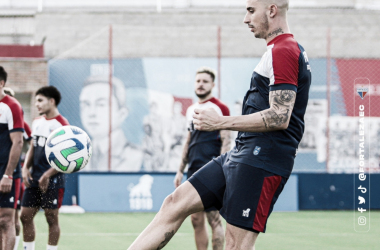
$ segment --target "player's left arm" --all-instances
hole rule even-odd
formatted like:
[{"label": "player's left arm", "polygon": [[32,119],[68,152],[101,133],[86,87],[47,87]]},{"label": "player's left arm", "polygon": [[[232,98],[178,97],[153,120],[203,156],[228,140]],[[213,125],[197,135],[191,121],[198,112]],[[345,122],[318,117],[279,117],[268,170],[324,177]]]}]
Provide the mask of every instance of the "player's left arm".
[{"label": "player's left arm", "polygon": [[296,98],[296,94],[295,90],[283,89],[269,91],[269,100],[270,108],[264,110],[259,112],[248,115],[234,116],[220,116],[214,111],[210,109],[200,110],[196,109],[194,117],[194,125],[196,129],[205,131],[224,130],[230,130],[246,132],[266,132],[278,130],[284,130],[288,127]]},{"label": "player's left arm", "polygon": [[54,175],[60,172],[58,172],[58,171],[53,168],[51,168],[48,170],[40,177],[39,182],[39,186],[42,192],[46,192],[48,188],[50,178]]}]

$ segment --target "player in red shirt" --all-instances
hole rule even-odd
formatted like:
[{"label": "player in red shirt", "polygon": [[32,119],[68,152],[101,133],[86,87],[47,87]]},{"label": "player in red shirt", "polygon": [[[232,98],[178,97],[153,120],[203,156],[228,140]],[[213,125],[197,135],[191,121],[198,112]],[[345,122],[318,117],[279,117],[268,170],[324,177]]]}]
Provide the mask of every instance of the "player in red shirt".
[{"label": "player in red shirt", "polygon": [[[22,108],[18,101],[14,98],[5,94],[4,91],[5,84],[7,80],[7,74],[3,67],[0,66],[0,145],[1,143],[0,152],[0,225],[2,244],[2,250],[13,250],[15,242],[15,224],[14,220],[20,188],[20,169],[19,161],[23,144],[23,136],[24,128]],[[19,170],[15,175],[15,170]]]},{"label": "player in red shirt", "polygon": [[231,117],[218,115],[213,109],[201,110],[196,108],[193,123],[195,129],[204,131],[227,130],[239,131],[234,148],[227,153],[209,162],[166,198],[160,210],[152,222],[140,235],[131,246],[129,250],[154,249],[162,249],[170,240],[188,215],[214,206],[220,209],[220,214],[227,220],[226,233],[226,249],[253,249],[258,235],[265,232],[268,218],[292,171],[297,149],[305,129],[304,116],[307,105],[311,81],[311,71],[306,52],[301,45],[297,43],[290,31],[287,19],[289,0],[247,0],[244,22],[255,36],[266,41],[267,49],[260,61],[253,71],[248,90],[243,100],[242,115]]},{"label": "player in red shirt", "polygon": [[[212,109],[222,116],[229,116],[229,110],[226,105],[212,95],[212,90],[214,87],[215,74],[213,70],[207,67],[203,67],[197,70],[195,80],[195,93],[199,100],[187,109],[186,115],[189,127],[187,137],[182,156],[182,160],[174,181],[176,189],[180,185],[183,177],[183,172],[188,163],[187,179],[191,178],[192,175],[214,158],[227,152],[230,148],[230,131],[220,130],[210,132],[206,131],[195,130],[193,124],[193,115],[195,109]],[[224,230],[222,224],[221,217],[217,208],[212,207],[207,210],[192,214],[191,217],[192,224],[194,228],[196,245],[198,250],[207,249],[208,243],[208,235],[205,219],[206,217],[212,231],[212,244],[213,250],[223,249],[224,241]]]},{"label": "player in red shirt", "polygon": [[24,250],[35,250],[35,229],[33,219],[40,208],[44,209],[47,222],[49,226],[49,234],[47,250],[56,250],[60,234],[60,229],[58,221],[59,208],[61,207],[64,191],[65,179],[63,174],[50,167],[45,155],[45,146],[46,140],[52,131],[58,128],[69,124],[67,120],[59,113],[57,107],[61,99],[59,91],[54,86],[45,86],[36,91],[36,100],[35,104],[41,117],[34,120],[32,124],[32,135],[33,139],[25,160],[25,164],[22,170],[22,176],[26,188],[24,192],[21,207],[21,220],[23,227]]},{"label": "player in red shirt", "polygon": [[[17,250],[19,245],[21,228],[19,218],[19,211],[21,208],[21,202],[23,194],[25,187],[22,181],[22,178],[20,178],[21,182],[20,187],[20,192],[19,197],[17,200],[17,207],[15,213],[15,221],[16,239],[15,243],[14,250]],[[25,157],[25,153],[26,153],[28,149],[28,145],[32,138],[31,134],[31,130],[29,126],[25,120],[24,121],[24,131],[23,135],[24,141],[29,143],[24,143],[23,149],[22,152],[20,159],[20,164],[22,169]],[[8,96],[15,97],[15,93],[12,89],[8,87],[4,87],[4,93],[8,95]],[[19,175],[21,171],[22,170],[17,167],[14,174],[18,172]]]}]

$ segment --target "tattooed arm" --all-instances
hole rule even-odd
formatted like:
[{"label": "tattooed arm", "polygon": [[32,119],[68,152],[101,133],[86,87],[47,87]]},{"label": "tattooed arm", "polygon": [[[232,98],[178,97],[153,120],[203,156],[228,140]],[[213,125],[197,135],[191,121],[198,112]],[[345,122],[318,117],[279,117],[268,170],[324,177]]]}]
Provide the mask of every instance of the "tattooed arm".
[{"label": "tattooed arm", "polygon": [[276,90],[271,92],[270,90],[269,97],[270,108],[250,115],[234,116],[218,116],[217,113],[210,110],[195,110],[194,121],[195,129],[206,131],[221,130],[230,130],[246,132],[264,132],[287,129],[296,98],[296,92],[291,90]]},{"label": "tattooed arm", "polygon": [[184,145],[181,162],[178,170],[174,180],[174,184],[176,188],[181,184],[183,176],[183,173],[188,162],[188,150],[190,142],[191,136],[191,132],[188,132],[186,141]]}]

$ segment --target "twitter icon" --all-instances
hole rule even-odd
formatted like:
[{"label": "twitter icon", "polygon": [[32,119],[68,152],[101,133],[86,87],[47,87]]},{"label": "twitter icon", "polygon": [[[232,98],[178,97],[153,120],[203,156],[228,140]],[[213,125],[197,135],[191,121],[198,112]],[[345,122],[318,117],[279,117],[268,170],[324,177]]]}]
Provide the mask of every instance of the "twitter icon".
[{"label": "twitter icon", "polygon": [[359,204],[365,204],[365,199],[363,197],[359,196],[358,195]]}]

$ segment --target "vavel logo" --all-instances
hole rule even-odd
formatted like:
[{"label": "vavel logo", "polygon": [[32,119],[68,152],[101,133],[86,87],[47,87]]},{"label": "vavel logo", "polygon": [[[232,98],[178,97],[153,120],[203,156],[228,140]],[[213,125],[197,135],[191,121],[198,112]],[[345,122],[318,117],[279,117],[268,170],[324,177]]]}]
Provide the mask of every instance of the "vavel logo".
[{"label": "vavel logo", "polygon": [[153,177],[149,175],[144,175],[139,179],[139,183],[136,185],[131,184],[129,188],[130,193],[129,196],[130,209],[133,210],[151,210],[153,207],[153,203],[151,191],[152,185],[154,181]]}]

